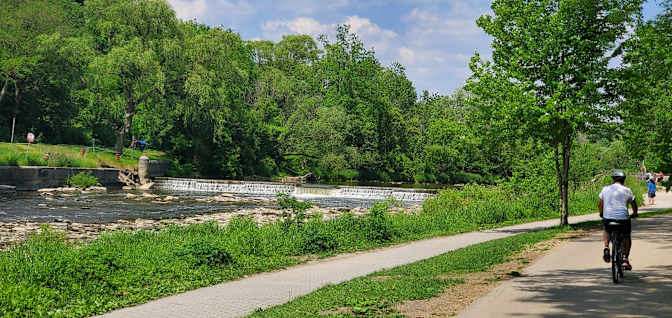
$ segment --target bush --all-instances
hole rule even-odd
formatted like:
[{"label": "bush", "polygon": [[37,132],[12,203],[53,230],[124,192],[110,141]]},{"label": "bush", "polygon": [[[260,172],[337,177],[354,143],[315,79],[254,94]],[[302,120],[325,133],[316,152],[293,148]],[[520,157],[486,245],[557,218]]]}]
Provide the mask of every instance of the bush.
[{"label": "bush", "polygon": [[308,254],[313,253],[329,252],[337,249],[339,245],[336,236],[333,231],[333,226],[329,223],[324,222],[318,218],[313,218],[304,225],[301,229],[302,243],[301,247],[303,252]]},{"label": "bush", "polygon": [[184,259],[195,266],[223,266],[233,263],[233,259],[230,253],[222,246],[206,240],[197,240],[188,243],[176,251],[175,255]]},{"label": "bush", "polygon": [[365,215],[365,222],[366,226],[365,229],[368,239],[375,242],[384,242],[392,240],[395,234],[395,232],[389,219],[388,214],[389,204],[385,202],[376,202],[369,212],[369,213]]},{"label": "bush", "polygon": [[98,185],[98,179],[93,176],[91,172],[81,172],[77,174],[69,177],[65,181],[66,185],[83,188],[87,188],[88,187]]}]

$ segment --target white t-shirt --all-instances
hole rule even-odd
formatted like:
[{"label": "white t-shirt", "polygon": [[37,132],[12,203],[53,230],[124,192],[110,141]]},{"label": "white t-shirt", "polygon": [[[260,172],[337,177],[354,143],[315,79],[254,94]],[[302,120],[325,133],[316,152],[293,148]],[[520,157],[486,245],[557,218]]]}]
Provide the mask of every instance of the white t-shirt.
[{"label": "white t-shirt", "polygon": [[629,218],[628,211],[628,204],[635,199],[634,195],[630,189],[618,183],[615,183],[603,188],[598,197],[603,200],[603,218],[619,220],[625,220]]}]

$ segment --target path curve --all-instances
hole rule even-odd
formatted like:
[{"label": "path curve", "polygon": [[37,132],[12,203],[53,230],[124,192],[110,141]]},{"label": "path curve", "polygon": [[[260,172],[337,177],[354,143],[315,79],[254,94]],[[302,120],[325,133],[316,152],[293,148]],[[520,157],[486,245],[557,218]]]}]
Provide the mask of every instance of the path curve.
[{"label": "path curve", "polygon": [[[572,317],[672,317],[672,213],[633,221],[633,246],[630,257],[634,268],[632,272],[626,272],[624,282],[620,284],[613,284],[611,279],[610,264],[601,260],[602,251],[601,232],[561,245],[525,270],[522,277],[513,279],[501,285],[465,309],[457,318],[488,317],[522,317],[526,318],[539,317],[549,318]],[[672,208],[672,193],[659,192],[656,206],[642,210],[650,210]]]}]

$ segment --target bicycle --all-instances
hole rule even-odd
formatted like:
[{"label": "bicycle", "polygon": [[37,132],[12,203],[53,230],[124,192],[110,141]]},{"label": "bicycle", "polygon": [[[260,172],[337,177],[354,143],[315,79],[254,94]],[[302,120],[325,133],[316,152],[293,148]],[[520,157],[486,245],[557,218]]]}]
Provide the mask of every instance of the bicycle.
[{"label": "bicycle", "polygon": [[610,230],[611,258],[611,266],[612,278],[614,283],[619,283],[624,279],[623,263],[625,251],[624,243],[625,235],[624,231],[625,225],[614,221],[608,223]]},{"label": "bicycle", "polygon": [[[613,282],[618,283],[622,282],[624,278],[623,262],[625,257],[625,224],[613,221],[608,223],[610,235],[611,253],[611,269]],[[639,216],[635,214],[630,218],[632,219]]]}]

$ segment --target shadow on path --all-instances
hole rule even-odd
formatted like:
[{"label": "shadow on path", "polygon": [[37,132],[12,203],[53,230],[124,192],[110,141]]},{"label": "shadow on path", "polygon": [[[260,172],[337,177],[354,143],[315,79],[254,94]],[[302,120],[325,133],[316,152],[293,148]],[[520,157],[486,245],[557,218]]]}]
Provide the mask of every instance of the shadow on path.
[{"label": "shadow on path", "polygon": [[[602,268],[597,268],[582,270],[561,270],[551,274],[546,273],[541,277],[535,275],[518,279],[518,283],[521,290],[535,293],[534,299],[516,299],[520,302],[549,303],[562,312],[544,314],[540,316],[551,318],[586,316],[597,317],[668,317],[672,311],[672,266],[657,266],[638,271],[627,272],[623,284],[612,284],[609,270]],[[514,313],[510,316],[522,317],[531,316],[525,313]],[[534,314],[536,318],[540,314]]]}]

